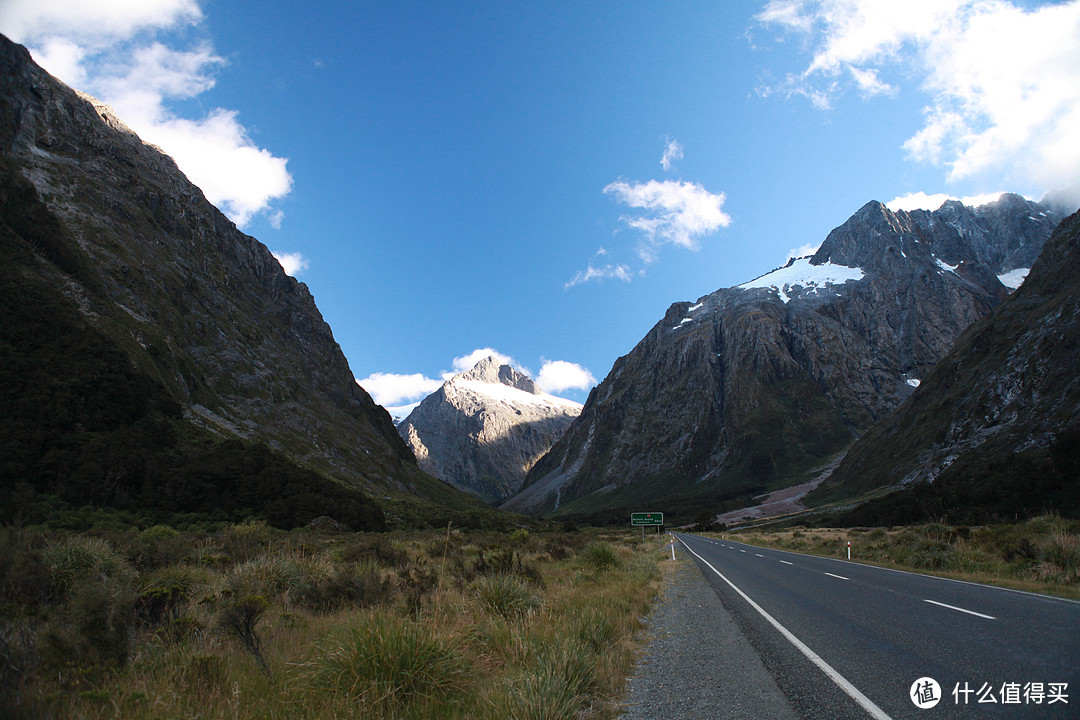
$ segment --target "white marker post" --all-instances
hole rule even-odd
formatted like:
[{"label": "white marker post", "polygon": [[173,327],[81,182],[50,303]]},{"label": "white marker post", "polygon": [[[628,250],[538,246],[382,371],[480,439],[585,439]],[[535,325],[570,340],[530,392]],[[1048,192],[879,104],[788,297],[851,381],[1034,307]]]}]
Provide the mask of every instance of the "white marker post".
[{"label": "white marker post", "polygon": [[849,540],[847,543],[847,559],[850,560],[851,558],[851,543]]}]

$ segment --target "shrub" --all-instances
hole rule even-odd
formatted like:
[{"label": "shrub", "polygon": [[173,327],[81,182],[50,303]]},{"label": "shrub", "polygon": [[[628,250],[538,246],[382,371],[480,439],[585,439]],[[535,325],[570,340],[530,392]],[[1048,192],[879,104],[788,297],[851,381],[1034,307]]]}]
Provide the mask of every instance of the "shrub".
[{"label": "shrub", "polygon": [[926,539],[918,543],[909,561],[913,567],[924,569],[944,569],[950,566],[954,559],[954,548],[947,542],[943,540]]},{"label": "shrub", "polygon": [[1040,580],[1065,583],[1074,582],[1080,578],[1080,539],[1057,529],[1042,543],[1038,553],[1039,562],[1034,571],[1035,577]]},{"label": "shrub", "polygon": [[70,624],[77,630],[76,648],[82,658],[87,660],[122,665],[128,658],[132,633],[135,599],[130,587],[121,584],[110,578],[103,578],[98,581],[83,582],[74,590],[69,609],[71,620]]},{"label": "shrub", "polygon": [[154,625],[177,620],[184,602],[190,597],[194,590],[205,582],[205,576],[196,570],[186,566],[171,566],[155,571],[141,583],[138,594],[137,612],[141,620],[149,624]]},{"label": "shrub", "polygon": [[502,547],[496,547],[482,553],[473,570],[478,574],[497,575],[514,575],[530,582],[539,587],[544,587],[544,581],[538,568],[531,563],[524,561],[517,551]]},{"label": "shrub", "polygon": [[294,601],[303,606],[322,613],[349,606],[357,607],[374,605],[385,601],[391,596],[392,590],[390,581],[379,569],[375,563],[369,561],[356,564],[344,563],[334,566],[328,573],[312,580],[293,595]]},{"label": "shrub", "polygon": [[17,717],[19,708],[23,703],[24,688],[39,660],[35,644],[34,632],[28,625],[1,623],[0,628],[0,717]]},{"label": "shrub", "polygon": [[254,657],[263,673],[270,676],[270,669],[262,651],[262,643],[255,626],[269,605],[266,599],[258,595],[247,595],[227,603],[220,614],[219,623],[223,630],[236,638],[247,651]]},{"label": "shrub", "polygon": [[52,570],[38,543],[23,533],[6,528],[0,528],[0,605],[8,605],[23,606],[25,611],[36,608],[47,600],[52,582]]},{"label": "shrub", "polygon": [[181,534],[172,527],[164,525],[155,525],[144,530],[140,533],[132,549],[137,565],[142,566],[157,567],[177,563],[183,556],[183,548],[188,544]]},{"label": "shrub", "polygon": [[339,558],[346,562],[354,562],[366,559],[373,559],[385,565],[392,567],[401,567],[407,565],[410,559],[408,553],[401,549],[389,539],[381,535],[373,535],[371,536],[357,536],[355,540],[340,550],[338,554]]}]

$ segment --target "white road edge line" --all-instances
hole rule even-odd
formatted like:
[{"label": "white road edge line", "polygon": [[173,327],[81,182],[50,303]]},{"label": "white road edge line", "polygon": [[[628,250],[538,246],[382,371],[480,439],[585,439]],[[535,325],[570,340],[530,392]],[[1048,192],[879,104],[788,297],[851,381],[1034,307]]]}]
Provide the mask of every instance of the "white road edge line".
[{"label": "white road edge line", "polygon": [[684,547],[707,566],[745,600],[763,617],[814,664],[820,669],[840,688],[851,697],[873,717],[877,720],[892,720],[889,716],[863,694],[826,662],[776,620],[707,561],[691,549],[683,540],[679,538]]},{"label": "white road edge line", "polygon": [[925,602],[946,608],[965,613],[986,619],[992,620],[996,620],[995,617],[958,607],[935,601],[927,599],[924,599]]},{"label": "white road edge line", "polygon": [[849,578],[831,573],[827,572],[825,572],[826,575],[843,580],[849,580]]}]

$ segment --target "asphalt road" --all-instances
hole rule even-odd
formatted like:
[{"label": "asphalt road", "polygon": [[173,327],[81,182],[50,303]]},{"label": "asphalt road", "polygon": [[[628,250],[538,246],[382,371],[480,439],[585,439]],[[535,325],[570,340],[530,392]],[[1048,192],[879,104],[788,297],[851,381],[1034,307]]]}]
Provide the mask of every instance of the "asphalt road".
[{"label": "asphalt road", "polygon": [[[681,534],[677,538],[711,585],[723,610],[731,616],[796,715],[806,718],[1080,718],[1080,603],[807,555]],[[921,678],[931,678],[938,684],[937,705],[923,710],[911,698],[912,685]],[[924,701],[929,699],[923,682],[914,698]]]}]

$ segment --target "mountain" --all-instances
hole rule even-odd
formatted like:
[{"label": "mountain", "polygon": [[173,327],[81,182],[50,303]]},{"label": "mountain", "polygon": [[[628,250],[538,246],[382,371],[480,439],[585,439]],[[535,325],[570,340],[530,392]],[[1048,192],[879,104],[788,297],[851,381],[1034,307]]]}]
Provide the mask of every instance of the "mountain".
[{"label": "mountain", "polygon": [[[100,504],[140,505],[139,498],[165,502],[153,488],[164,468],[179,467],[223,440],[264,450],[287,464],[367,495],[411,501],[418,496],[452,507],[465,499],[420,471],[389,417],[355,382],[346,360],[306,286],[287,275],[266,247],[241,231],[206,200],[166,154],[140,140],[106,106],[63,85],[34,64],[26,50],[0,36],[0,224],[8,267],[4,300],[14,315],[5,315],[4,358],[38,376],[33,384],[9,372],[3,398],[9,444],[18,445],[20,461],[3,465],[5,488],[21,482],[40,492],[55,493],[75,474],[88,497]],[[159,443],[132,440],[145,419],[173,433]],[[51,334],[79,344],[69,350],[45,341]],[[63,461],[53,458],[57,442],[71,446]],[[27,309],[31,299],[54,310],[47,314]],[[86,409],[95,402],[100,422]],[[131,412],[113,412],[117,402]],[[44,413],[51,402],[58,412]]]},{"label": "mountain", "polygon": [[881,486],[901,486],[906,490],[866,504],[849,513],[848,521],[864,518],[883,524],[942,519],[957,523],[980,523],[1052,511],[1075,518],[1080,508],[1080,212],[1064,220],[1048,241],[1023,285],[991,313],[970,327],[900,409],[864,435],[850,450],[831,477],[806,499],[810,502],[852,497]]},{"label": "mountain", "polygon": [[683,516],[744,501],[764,491],[802,482],[807,472],[833,458],[870,427],[893,411],[947,352],[964,329],[994,308],[1022,278],[1063,214],[1060,210],[1008,194],[976,209],[951,200],[935,211],[892,212],[879,202],[870,202],[830,233],[816,253],[742,285],[720,290],[692,302],[677,302],[629,354],[618,359],[604,381],[592,391],[578,419],[528,475],[524,489],[502,506],[530,512],[607,513],[613,517],[629,509],[666,509]]},{"label": "mountain", "polygon": [[397,428],[415,455],[422,470],[454,486],[492,503],[515,493],[521,486],[529,469],[549,449],[581,411],[580,404],[544,393],[529,377],[491,356],[480,361],[470,370],[454,376],[421,402]]}]

